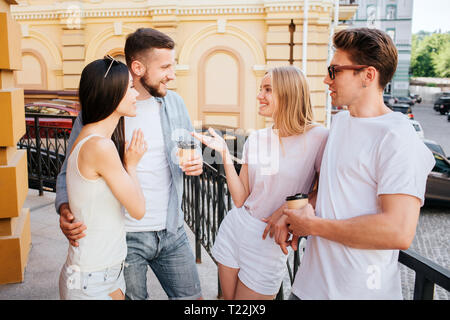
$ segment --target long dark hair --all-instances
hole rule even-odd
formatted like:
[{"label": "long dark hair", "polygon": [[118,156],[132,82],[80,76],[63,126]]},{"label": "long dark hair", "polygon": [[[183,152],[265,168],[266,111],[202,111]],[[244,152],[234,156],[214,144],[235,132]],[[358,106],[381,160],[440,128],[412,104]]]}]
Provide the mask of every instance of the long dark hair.
[{"label": "long dark hair", "polygon": [[[126,65],[109,57],[96,60],[90,63],[83,69],[80,80],[79,87],[79,97],[81,108],[82,121],[84,125],[100,121],[106,118],[114,112],[125,95],[129,84],[129,71]],[[115,144],[122,162],[124,162],[124,149],[125,145],[124,126],[124,119],[122,116],[111,138]]]}]

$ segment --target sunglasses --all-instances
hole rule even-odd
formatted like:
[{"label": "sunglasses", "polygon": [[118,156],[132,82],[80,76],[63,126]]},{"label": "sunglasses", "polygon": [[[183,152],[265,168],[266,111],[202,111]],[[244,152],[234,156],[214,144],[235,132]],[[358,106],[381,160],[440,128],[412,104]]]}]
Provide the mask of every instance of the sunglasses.
[{"label": "sunglasses", "polygon": [[104,55],[104,60],[109,59],[107,60],[111,60],[111,62],[104,76],[105,79],[108,74],[111,68],[114,63],[114,62],[118,64],[119,62],[112,57],[113,56],[107,55],[105,57]]},{"label": "sunglasses", "polygon": [[335,78],[336,71],[347,70],[360,70],[369,67],[368,65],[340,65],[338,66],[332,65],[328,67],[328,73],[331,80],[334,80]]}]

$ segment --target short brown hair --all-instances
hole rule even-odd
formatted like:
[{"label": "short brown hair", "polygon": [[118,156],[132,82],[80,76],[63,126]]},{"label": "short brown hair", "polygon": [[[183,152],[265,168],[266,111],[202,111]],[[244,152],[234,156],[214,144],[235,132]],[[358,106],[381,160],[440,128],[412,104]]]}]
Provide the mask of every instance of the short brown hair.
[{"label": "short brown hair", "polygon": [[126,62],[130,68],[132,61],[137,60],[141,54],[145,51],[155,48],[159,48],[174,49],[175,44],[173,40],[167,35],[157,30],[150,28],[139,28],[134,32],[128,35],[126,41],[124,50]]},{"label": "short brown hair", "polygon": [[381,30],[369,28],[349,28],[335,33],[333,40],[334,47],[348,53],[351,61],[356,64],[373,66],[380,73],[379,82],[380,86],[383,90],[391,80],[396,70],[398,61],[398,52],[390,36]]}]

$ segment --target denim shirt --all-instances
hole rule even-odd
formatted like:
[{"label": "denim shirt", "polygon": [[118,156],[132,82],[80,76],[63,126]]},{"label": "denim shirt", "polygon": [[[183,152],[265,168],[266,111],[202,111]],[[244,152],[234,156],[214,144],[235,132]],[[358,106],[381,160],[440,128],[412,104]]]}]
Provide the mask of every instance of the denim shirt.
[{"label": "denim shirt", "polygon": [[[164,98],[155,97],[161,106],[160,113],[160,118],[166,154],[172,180],[170,191],[166,225],[167,232],[176,233],[177,229],[183,225],[184,215],[181,208],[183,193],[183,171],[179,168],[176,154],[177,150],[177,146],[176,141],[181,138],[188,138],[193,130],[189,115],[183,100],[178,94],[169,90]],[[55,206],[57,212],[59,213],[59,207],[64,203],[68,203],[68,199],[66,181],[67,155],[57,179]],[[80,112],[75,122],[69,140],[67,156],[68,155],[83,126]]]}]

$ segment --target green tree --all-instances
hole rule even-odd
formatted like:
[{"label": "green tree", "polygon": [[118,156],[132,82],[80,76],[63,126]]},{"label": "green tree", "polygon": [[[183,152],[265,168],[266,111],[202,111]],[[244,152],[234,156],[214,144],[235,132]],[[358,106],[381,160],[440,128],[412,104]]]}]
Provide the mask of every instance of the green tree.
[{"label": "green tree", "polygon": [[446,78],[450,78],[450,45],[447,45],[446,47],[439,52],[439,54],[434,57],[435,72],[436,72],[438,77]]},{"label": "green tree", "polygon": [[424,32],[419,32],[418,34],[414,34],[412,38],[411,72],[414,77],[446,77],[445,74],[448,74],[448,57],[449,53],[448,48],[450,48],[450,33],[443,33],[445,34],[437,33],[431,34]]}]

